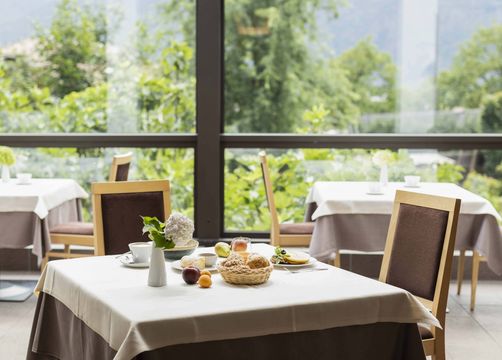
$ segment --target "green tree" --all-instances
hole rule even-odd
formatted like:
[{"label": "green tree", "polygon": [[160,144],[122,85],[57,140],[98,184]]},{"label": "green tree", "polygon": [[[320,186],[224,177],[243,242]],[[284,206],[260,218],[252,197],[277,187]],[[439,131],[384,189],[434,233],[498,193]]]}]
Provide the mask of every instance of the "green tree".
[{"label": "green tree", "polygon": [[225,39],[225,120],[228,131],[249,132],[289,132],[299,125],[304,111],[316,105],[324,104],[331,112],[333,126],[344,128],[353,121],[358,113],[352,102],[354,95],[351,91],[346,79],[339,69],[331,69],[326,60],[315,56],[315,48],[318,43],[317,14],[322,10],[336,18],[340,1],[336,0],[226,0],[225,22],[226,26]]},{"label": "green tree", "polygon": [[39,44],[38,50],[43,58],[48,62],[47,66],[42,68],[42,73],[40,77],[42,85],[50,88],[53,95],[61,97],[75,91],[80,91],[90,86],[104,81],[104,70],[106,63],[105,47],[107,39],[107,26],[105,13],[101,7],[93,11],[89,6],[80,6],[76,0],[62,0],[57,9],[49,29],[45,30],[39,27],[37,37]]},{"label": "green tree", "polygon": [[366,38],[357,43],[354,47],[344,52],[335,61],[333,66],[339,66],[347,72],[347,77],[358,97],[355,103],[359,110],[362,114],[371,113],[379,113],[394,112],[396,109],[396,96],[395,81],[397,74],[397,70],[390,55],[379,50],[372,42],[372,38]]},{"label": "green tree", "polygon": [[[486,96],[482,104],[481,125],[482,132],[489,133],[502,133],[502,91],[501,91],[492,95]],[[502,154],[502,150],[492,150],[488,151],[482,151],[483,165],[483,169],[486,174],[490,176],[496,176],[501,174]]]},{"label": "green tree", "polygon": [[450,109],[454,107],[459,106],[470,108],[479,108],[485,95],[494,93],[502,90],[502,25],[499,24],[488,27],[479,29],[472,37],[471,39],[461,46],[459,51],[455,56],[451,68],[442,72],[438,78],[438,107],[441,109]]}]

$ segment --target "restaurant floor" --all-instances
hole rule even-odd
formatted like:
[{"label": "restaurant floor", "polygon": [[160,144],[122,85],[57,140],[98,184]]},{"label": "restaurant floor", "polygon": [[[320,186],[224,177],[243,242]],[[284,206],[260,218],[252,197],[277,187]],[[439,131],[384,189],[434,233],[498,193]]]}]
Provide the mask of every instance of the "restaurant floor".
[{"label": "restaurant floor", "polygon": [[[447,360],[483,360],[502,359],[502,281],[480,281],[478,288],[478,298],[475,312],[469,312],[469,298],[470,284],[465,282],[462,296],[455,296],[456,283],[451,284],[450,295],[448,306],[450,311],[447,317]],[[37,297],[33,296],[23,303],[5,302],[0,302],[0,359],[11,360],[25,359],[26,349],[29,337]]]}]

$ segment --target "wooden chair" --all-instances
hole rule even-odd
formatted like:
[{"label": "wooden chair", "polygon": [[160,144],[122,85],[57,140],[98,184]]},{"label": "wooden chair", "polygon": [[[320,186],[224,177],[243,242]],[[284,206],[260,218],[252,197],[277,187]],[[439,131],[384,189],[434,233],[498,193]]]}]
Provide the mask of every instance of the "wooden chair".
[{"label": "wooden chair", "polygon": [[[470,310],[474,312],[476,300],[477,287],[479,275],[479,271],[480,263],[487,261],[486,257],[482,256],[477,250],[473,249],[472,262],[471,287],[471,291]],[[465,262],[465,254],[466,250],[462,249],[460,252],[457,271],[457,295],[461,295],[461,291],[464,274]]]},{"label": "wooden chair", "polygon": [[461,201],[457,199],[407,192],[397,190],[395,198],[379,280],[407,290],[418,298],[432,313],[440,322],[442,329],[420,325],[419,328],[426,356],[432,356],[433,360],[445,360],[445,319],[451,268],[458,217]]},{"label": "wooden chair", "polygon": [[[84,253],[72,253],[70,246],[81,246],[94,247],[94,238],[93,223],[79,222],[71,222],[57,225],[50,230],[51,244],[60,244],[64,245],[63,251],[50,251],[46,253],[41,265],[42,270],[50,258],[72,258],[93,255]],[[128,154],[116,155],[113,157],[108,179],[110,182],[117,181],[127,181],[129,172],[130,165],[132,161],[132,153],[126,153]]]},{"label": "wooden chair", "polygon": [[92,200],[93,204],[95,237],[94,238],[94,255],[102,255],[119,254],[129,251],[128,243],[139,241],[150,241],[147,236],[142,234],[142,220],[140,216],[156,216],[163,222],[170,214],[170,186],[168,180],[158,180],[154,181],[145,181],[96,183],[92,184]]},{"label": "wooden chair", "polygon": [[133,154],[130,152],[125,154],[119,155],[115,155],[112,160],[112,164],[110,170],[109,177],[108,181],[112,182],[115,181],[127,181],[131,162],[132,162],[132,158]]},{"label": "wooden chair", "polygon": [[314,222],[294,223],[280,223],[278,214],[276,208],[272,185],[268,166],[266,153],[262,151],[259,155],[265,188],[266,197],[271,217],[271,244],[274,246],[309,246],[314,226]]}]

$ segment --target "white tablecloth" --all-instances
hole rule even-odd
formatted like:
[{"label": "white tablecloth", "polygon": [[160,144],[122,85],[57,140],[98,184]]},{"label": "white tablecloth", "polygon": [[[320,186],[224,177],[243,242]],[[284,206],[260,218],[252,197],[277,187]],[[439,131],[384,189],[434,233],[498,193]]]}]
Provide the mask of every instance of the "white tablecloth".
[{"label": "white tablecloth", "polygon": [[[329,270],[293,273],[282,270],[274,270],[269,281],[261,286],[235,286],[225,283],[218,274],[213,275],[213,287],[207,290],[184,284],[179,272],[172,270],[168,263],[167,286],[159,288],[147,287],[148,269],[132,269],[121,266],[114,256],[65,260],[50,262],[40,280],[37,289],[51,295],[64,304],[94,331],[102,336],[112,349],[117,350],[116,359],[129,359],[142,352],[176,344],[249,337],[280,333],[326,329],[336,327],[384,322],[413,323],[419,322],[438,325],[437,321],[409,292],[346,271],[329,266]],[[274,251],[270,245],[254,245],[253,250],[269,256]]]},{"label": "white tablecloth", "polygon": [[13,179],[7,183],[0,182],[0,212],[34,212],[40,219],[44,219],[48,215],[49,211],[53,209],[67,201],[79,198],[87,198],[88,194],[81,188],[77,182],[71,179],[32,179],[30,184],[26,185],[21,185],[17,184],[17,180]]},{"label": "white tablecloth", "polygon": [[307,199],[307,203],[317,203],[317,209],[312,216],[312,221],[322,216],[338,214],[391,214],[396,190],[402,190],[462,199],[461,200],[460,214],[485,214],[494,216],[498,220],[502,220],[502,218],[490,202],[482,197],[451,183],[421,183],[419,187],[415,188],[411,188],[405,187],[403,183],[389,183],[386,187],[382,187],[383,194],[379,195],[372,195],[368,194],[368,183],[364,182],[316,182],[309,192]]}]

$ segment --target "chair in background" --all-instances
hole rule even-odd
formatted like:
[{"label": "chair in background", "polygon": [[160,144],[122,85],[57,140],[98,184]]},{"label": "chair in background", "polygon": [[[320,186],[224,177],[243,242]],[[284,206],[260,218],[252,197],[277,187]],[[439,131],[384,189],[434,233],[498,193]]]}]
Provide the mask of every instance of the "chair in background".
[{"label": "chair in background", "polygon": [[[487,261],[486,257],[482,256],[477,250],[473,249],[472,252],[472,262],[471,285],[471,291],[470,310],[474,312],[476,300],[477,287],[479,275],[479,271],[480,263]],[[457,295],[461,295],[461,291],[464,274],[466,251],[465,249],[461,249],[458,261],[457,278]]]},{"label": "chair in background", "polygon": [[163,221],[170,215],[170,190],[169,181],[165,180],[144,181],[105,183],[92,183],[92,197],[94,216],[94,226],[95,232],[94,243],[95,255],[102,255],[119,254],[129,251],[128,244],[137,241],[150,241],[146,234],[142,233],[143,224],[140,216],[154,216]]},{"label": "chair in background", "polygon": [[131,152],[125,154],[119,155],[115,155],[112,160],[112,164],[110,170],[109,177],[108,181],[112,182],[115,181],[127,181],[132,160],[132,156],[133,156]]},{"label": "chair in background", "polygon": [[442,329],[418,325],[426,356],[432,356],[432,360],[445,360],[445,319],[451,269],[456,231],[461,200],[409,192],[397,190],[395,198],[379,280],[404,289],[416,296],[432,313],[440,322]]},{"label": "chair in background", "polygon": [[[79,246],[94,247],[94,236],[93,223],[81,222],[71,222],[57,225],[50,230],[50,234],[51,244],[61,244],[64,246],[63,251],[50,251],[46,253],[41,266],[42,270],[50,258],[72,258],[93,255],[89,253],[72,253],[70,246]],[[131,162],[132,162],[132,152],[120,155],[115,155],[112,160],[108,181],[112,182],[127,181]]]},{"label": "chair in background", "polygon": [[[270,178],[270,174],[268,166],[266,153],[262,151],[259,155],[265,188],[266,197],[271,217],[271,244],[274,246],[309,246],[314,226],[314,222],[292,223],[280,223],[278,214],[276,209],[272,183]],[[339,257],[337,253],[337,260]]]}]

